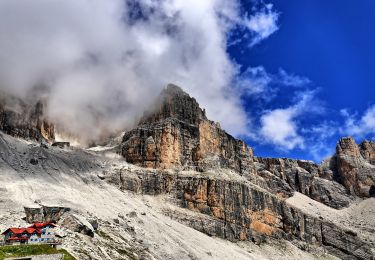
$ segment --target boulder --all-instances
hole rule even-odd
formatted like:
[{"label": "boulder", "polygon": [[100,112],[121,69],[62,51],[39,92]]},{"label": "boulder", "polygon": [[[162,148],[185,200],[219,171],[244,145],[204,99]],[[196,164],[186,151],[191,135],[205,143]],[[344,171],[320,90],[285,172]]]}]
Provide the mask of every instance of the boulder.
[{"label": "boulder", "polygon": [[24,207],[24,209],[26,217],[26,222],[31,223],[39,222],[43,222],[44,221],[43,208],[41,207]]},{"label": "boulder", "polygon": [[43,206],[43,210],[44,220],[46,222],[54,222],[54,223],[58,222],[65,212],[71,211],[70,210],[70,208],[59,206]]},{"label": "boulder", "polygon": [[91,237],[94,237],[94,230],[95,230],[88,220],[87,222],[87,220],[83,217],[75,214],[70,214],[66,216],[58,223],[63,227],[64,227],[74,232],[80,233]]},{"label": "boulder", "polygon": [[70,208],[63,207],[57,206],[47,206],[41,205],[43,206],[33,207],[24,207],[25,212],[26,216],[26,220],[28,223],[45,222],[51,222],[55,223],[60,220],[60,219],[65,212],[70,211]]}]

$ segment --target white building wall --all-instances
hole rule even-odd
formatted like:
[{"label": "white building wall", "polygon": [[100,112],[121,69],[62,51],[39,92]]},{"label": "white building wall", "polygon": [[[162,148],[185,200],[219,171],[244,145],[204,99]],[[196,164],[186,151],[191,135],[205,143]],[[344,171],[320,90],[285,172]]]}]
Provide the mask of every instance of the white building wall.
[{"label": "white building wall", "polygon": [[28,243],[31,244],[35,244],[40,243],[40,240],[38,235],[33,235],[29,238]]},{"label": "white building wall", "polygon": [[55,238],[55,236],[53,228],[48,228],[47,226],[46,228],[41,229],[42,233],[40,237],[40,238],[41,241],[39,242],[43,243],[52,242]]}]

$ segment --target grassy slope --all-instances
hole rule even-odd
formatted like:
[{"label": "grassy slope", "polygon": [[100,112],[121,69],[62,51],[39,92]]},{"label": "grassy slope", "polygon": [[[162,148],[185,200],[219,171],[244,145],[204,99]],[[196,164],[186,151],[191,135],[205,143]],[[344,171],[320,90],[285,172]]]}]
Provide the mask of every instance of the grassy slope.
[{"label": "grassy slope", "polygon": [[35,255],[50,254],[55,254],[59,253],[64,255],[64,260],[75,260],[75,258],[69,254],[66,250],[62,249],[57,250],[48,245],[23,245],[19,246],[6,246],[0,247],[0,259],[5,259],[5,257],[18,257]]}]

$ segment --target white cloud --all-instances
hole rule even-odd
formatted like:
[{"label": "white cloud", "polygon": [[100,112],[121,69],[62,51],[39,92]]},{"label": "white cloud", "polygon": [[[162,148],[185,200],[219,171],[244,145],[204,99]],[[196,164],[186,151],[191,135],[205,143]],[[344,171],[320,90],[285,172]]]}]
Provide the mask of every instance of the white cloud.
[{"label": "white cloud", "polygon": [[[306,147],[308,147],[308,151],[315,161],[320,162],[325,159],[333,155],[335,147],[334,144],[330,144],[331,139],[336,136],[338,132],[338,122],[334,121],[322,121],[324,122],[319,122],[301,130],[301,134],[305,136]],[[333,139],[334,141],[338,141]]]},{"label": "white cloud", "polygon": [[267,112],[262,115],[260,121],[261,122],[260,135],[266,143],[270,143],[276,145],[278,148],[286,150],[291,150],[295,148],[299,148],[303,149],[305,146],[305,141],[303,137],[300,133],[298,123],[298,117],[302,115],[306,112],[312,111],[310,105],[313,98],[315,94],[313,91],[307,91],[300,94],[300,100],[295,104],[289,107],[276,109]]},{"label": "white cloud", "polygon": [[250,44],[250,48],[251,47],[257,44],[261,41],[267,38],[279,29],[278,23],[279,13],[275,12],[271,3],[266,6],[244,21],[244,25],[254,34],[254,36]]},{"label": "white cloud", "polygon": [[285,109],[276,109],[268,112],[261,117],[261,125],[260,133],[267,141],[272,143],[284,149],[290,150],[296,147],[303,148],[304,144],[304,140],[297,132],[297,126],[294,120],[296,116],[296,110],[293,108],[289,108]]},{"label": "white cloud", "polygon": [[277,91],[285,91],[285,87],[305,87],[309,86],[311,82],[308,78],[288,73],[284,70],[280,68],[278,72],[274,74],[267,72],[263,66],[258,66],[256,67],[249,67],[237,77],[236,82],[236,86],[239,92],[249,95],[255,95],[263,100],[270,101],[274,98]]},{"label": "white cloud", "polygon": [[375,105],[372,105],[365,111],[363,115],[359,117],[355,114],[350,114],[348,110],[344,109],[340,111],[345,120],[345,124],[344,128],[339,132],[344,135],[351,135],[360,138],[365,138],[366,136],[373,135],[372,137],[374,138],[375,132]]},{"label": "white cloud", "polygon": [[311,82],[308,78],[292,74],[288,73],[284,70],[283,69],[279,69],[278,78],[279,83],[285,86],[301,87],[310,84]]},{"label": "white cloud", "polygon": [[273,81],[272,75],[271,75],[266,71],[264,67],[260,66],[256,67],[250,67],[238,77],[236,86],[239,89],[243,92],[250,95],[259,94],[264,92],[269,88],[269,84]]},{"label": "white cloud", "polygon": [[[244,19],[240,15],[240,5],[238,1],[215,0],[194,0],[190,1],[178,0],[146,0],[134,1],[112,0],[105,1],[97,0],[31,0],[25,1],[3,0],[0,3],[0,85],[2,90],[23,97],[29,96],[34,88],[40,85],[48,86],[48,112],[51,119],[79,137],[89,139],[95,139],[105,133],[131,126],[136,119],[166,84],[171,82],[181,86],[199,101],[206,109],[208,117],[220,122],[223,127],[234,135],[246,134],[248,130],[248,118],[241,103],[240,96],[236,89],[230,87],[238,68],[231,60],[226,51],[227,35],[236,24],[243,26]],[[258,41],[267,37],[277,29],[276,23],[278,15],[269,7],[251,17],[247,22],[248,28],[254,32]]]}]

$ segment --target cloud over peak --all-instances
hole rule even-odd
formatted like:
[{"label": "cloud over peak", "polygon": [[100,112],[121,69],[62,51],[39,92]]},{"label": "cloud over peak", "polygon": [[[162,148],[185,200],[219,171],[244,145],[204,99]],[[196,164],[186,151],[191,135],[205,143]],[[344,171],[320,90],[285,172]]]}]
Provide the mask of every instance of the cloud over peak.
[{"label": "cloud over peak", "polygon": [[[240,13],[240,3],[236,1],[214,0],[200,1],[164,0],[160,1],[148,0],[134,1],[112,0],[108,1],[94,0],[68,0],[64,1],[34,0],[25,1],[2,0],[0,4],[0,87],[9,93],[24,97],[28,95],[37,87],[43,85],[47,88],[49,116],[59,126],[68,126],[68,130],[82,138],[96,139],[111,129],[121,130],[134,124],[137,117],[167,83],[171,82],[181,86],[199,101],[206,110],[209,117],[220,122],[225,129],[236,135],[246,133],[248,129],[248,119],[237,91],[231,84],[238,73],[237,66],[230,58],[227,52],[227,36],[234,27],[243,25],[245,18]],[[266,29],[269,25],[268,17],[274,13],[268,6],[248,21],[248,29],[253,31],[262,38],[267,37],[274,29]]]}]

